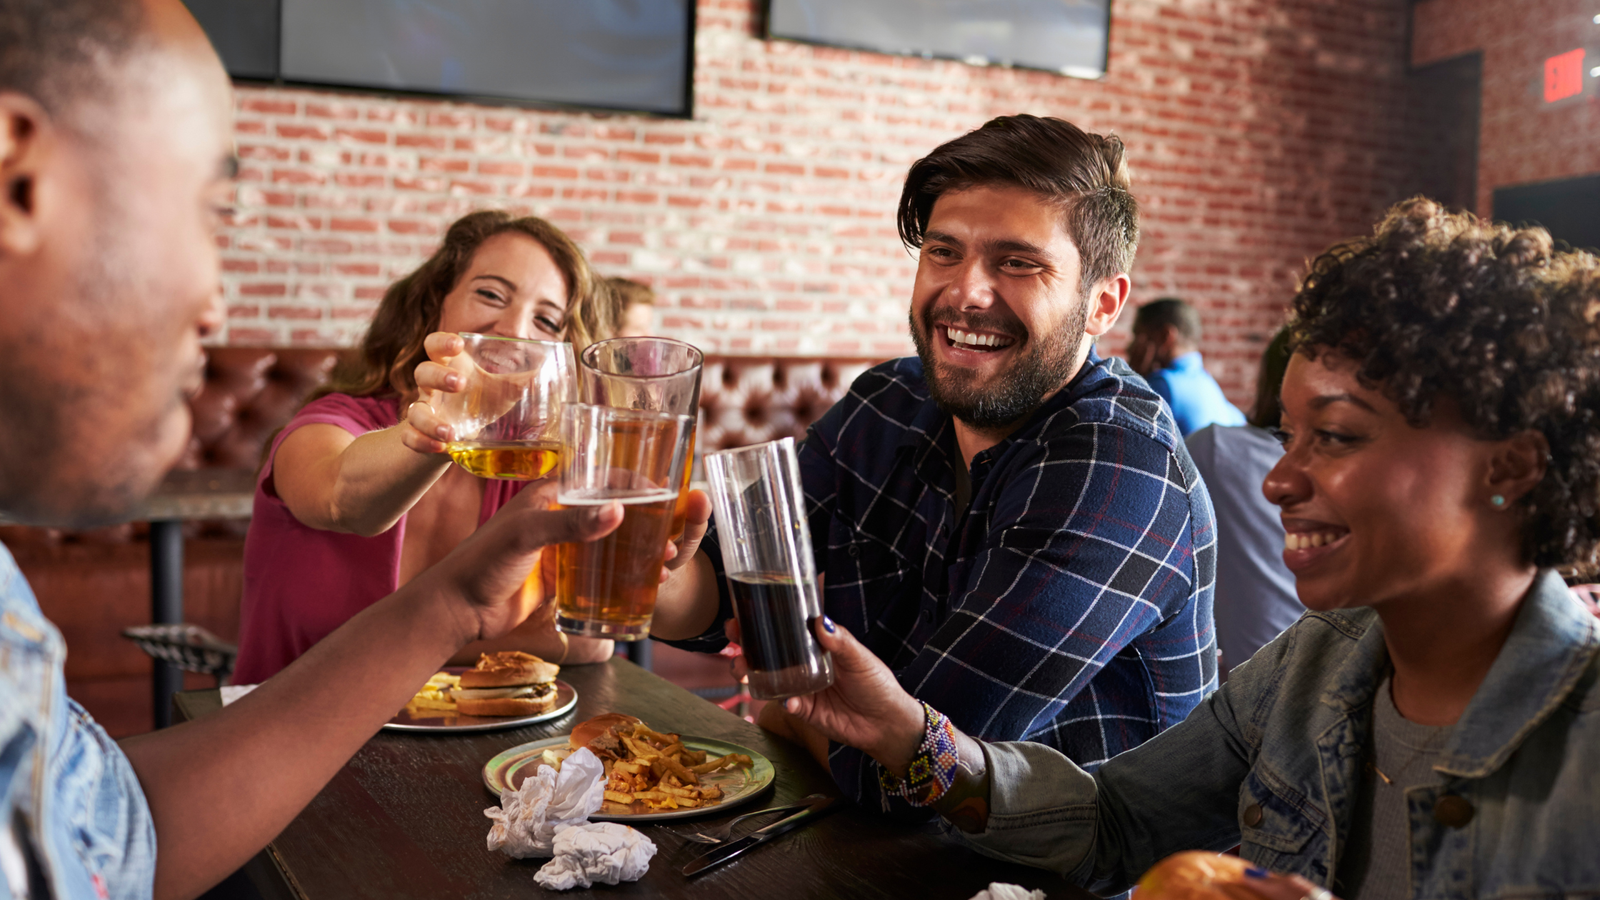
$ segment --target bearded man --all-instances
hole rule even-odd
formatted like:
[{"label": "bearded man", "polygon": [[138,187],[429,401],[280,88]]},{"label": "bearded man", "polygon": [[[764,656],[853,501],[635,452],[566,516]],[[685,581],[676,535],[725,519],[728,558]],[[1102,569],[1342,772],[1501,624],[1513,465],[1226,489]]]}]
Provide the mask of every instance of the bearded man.
[{"label": "bearded man", "polygon": [[[1063,120],[1020,115],[1000,118],[941,146],[911,167],[899,205],[900,236],[921,254],[910,308],[910,330],[919,355],[874,367],[810,430],[799,454],[826,615],[844,624],[890,667],[906,690],[945,713],[962,730],[989,740],[1033,740],[1053,746],[1088,770],[1180,721],[1217,684],[1211,604],[1215,565],[1213,509],[1168,409],[1122,361],[1098,356],[1092,340],[1112,328],[1129,295],[1138,224],[1120,139],[1090,134]],[[664,584],[651,631],[690,649],[719,650],[732,612],[713,528],[696,557]],[[764,707],[761,725],[805,743],[854,799],[910,816],[912,811],[881,784],[877,764],[857,750],[829,742],[774,704]]]}]

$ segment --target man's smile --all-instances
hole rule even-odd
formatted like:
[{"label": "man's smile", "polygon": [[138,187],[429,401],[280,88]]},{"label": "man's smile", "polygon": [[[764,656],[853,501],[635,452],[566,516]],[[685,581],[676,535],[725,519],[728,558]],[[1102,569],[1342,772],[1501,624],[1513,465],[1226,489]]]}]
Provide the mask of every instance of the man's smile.
[{"label": "man's smile", "polygon": [[993,333],[965,331],[952,326],[943,326],[947,339],[952,346],[958,349],[982,352],[990,352],[1007,348],[1015,343],[1015,339],[1009,336]]}]

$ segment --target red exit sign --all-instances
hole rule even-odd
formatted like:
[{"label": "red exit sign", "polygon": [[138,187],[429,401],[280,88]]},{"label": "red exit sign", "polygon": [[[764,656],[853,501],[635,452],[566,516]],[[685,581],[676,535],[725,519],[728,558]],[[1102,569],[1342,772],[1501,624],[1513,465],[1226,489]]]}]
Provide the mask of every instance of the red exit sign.
[{"label": "red exit sign", "polygon": [[1583,89],[1585,49],[1580,48],[1548,58],[1544,65],[1544,83],[1543,98],[1546,103],[1552,103],[1581,94]]}]

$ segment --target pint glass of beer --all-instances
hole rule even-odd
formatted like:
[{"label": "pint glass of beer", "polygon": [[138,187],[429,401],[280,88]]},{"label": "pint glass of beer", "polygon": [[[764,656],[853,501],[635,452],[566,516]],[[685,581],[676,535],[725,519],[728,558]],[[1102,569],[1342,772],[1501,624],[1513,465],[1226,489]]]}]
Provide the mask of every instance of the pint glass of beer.
[{"label": "pint glass of beer", "polygon": [[483,478],[532,480],[553,472],[561,455],[560,412],[564,405],[577,400],[576,368],[571,344],[464,333],[465,350],[446,364],[463,376],[464,388],[456,393],[437,393],[433,401],[437,414],[453,426],[455,439],[446,446],[452,460],[469,472]]},{"label": "pint glass of beer", "polygon": [[794,439],[785,439],[707,454],[704,459],[725,571],[741,633],[741,644],[748,667],[750,696],[760,699],[777,699],[817,692],[834,683],[831,655],[819,646],[811,625],[822,613]]},{"label": "pint glass of beer", "polygon": [[584,402],[613,407],[647,410],[691,416],[691,427],[671,533],[674,540],[683,532],[695,443],[694,423],[698,414],[703,356],[700,350],[682,341],[655,337],[628,337],[597,342],[584,349],[580,359],[580,392]]},{"label": "pint glass of beer", "polygon": [[559,544],[556,550],[556,626],[565,633],[627,641],[647,638],[671,525],[680,492],[681,472],[693,421],[689,416],[573,403],[562,414],[562,434],[565,447],[557,502],[564,507],[620,502],[624,510],[623,523],[599,541]]}]

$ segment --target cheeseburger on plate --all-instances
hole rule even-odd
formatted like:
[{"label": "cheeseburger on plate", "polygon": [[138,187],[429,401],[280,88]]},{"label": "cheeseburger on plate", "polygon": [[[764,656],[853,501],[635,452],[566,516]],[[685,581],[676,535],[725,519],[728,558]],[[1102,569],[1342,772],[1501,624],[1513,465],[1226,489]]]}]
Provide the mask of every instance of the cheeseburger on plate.
[{"label": "cheeseburger on plate", "polygon": [[561,669],[556,665],[520,650],[482,654],[475,668],[462,672],[458,686],[452,691],[459,714],[474,716],[526,716],[550,711],[556,706],[557,692],[554,681]]}]

